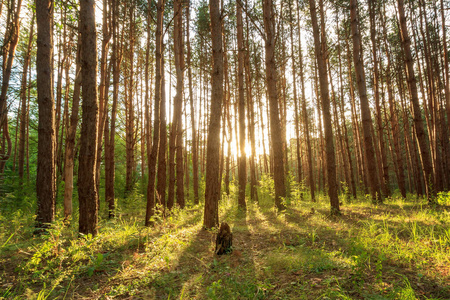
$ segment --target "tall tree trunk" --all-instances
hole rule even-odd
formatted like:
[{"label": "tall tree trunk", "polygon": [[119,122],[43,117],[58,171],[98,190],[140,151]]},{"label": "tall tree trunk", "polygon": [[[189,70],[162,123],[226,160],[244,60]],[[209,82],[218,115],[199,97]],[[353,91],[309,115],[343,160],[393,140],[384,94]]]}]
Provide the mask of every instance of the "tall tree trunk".
[{"label": "tall tree trunk", "polygon": [[[300,133],[299,124],[300,120],[298,99],[297,92],[297,82],[296,78],[297,74],[296,67],[296,57],[294,54],[294,31],[293,27],[294,25],[294,21],[292,11],[292,1],[290,1],[289,4],[290,28],[291,52],[290,56],[291,56],[292,63],[293,85],[294,112],[294,124],[296,136],[296,148],[297,170],[298,178],[297,180],[300,184],[302,181],[302,166],[300,150]],[[299,48],[299,53],[301,50]]]},{"label": "tall tree trunk", "polygon": [[416,79],[414,72],[414,63],[411,51],[411,41],[408,33],[405,13],[404,8],[403,0],[397,0],[400,26],[400,31],[404,53],[405,64],[407,72],[407,80],[409,88],[413,110],[413,118],[417,141],[419,145],[421,161],[426,184],[426,192],[429,203],[435,203],[433,188],[434,186],[434,179],[431,158],[428,146],[419,102]]},{"label": "tall tree trunk", "polygon": [[246,145],[245,128],[245,106],[244,83],[244,55],[245,49],[243,39],[244,32],[243,31],[243,25],[242,8],[240,4],[237,4],[237,36],[238,58],[238,101],[239,123],[239,146],[240,152],[238,158],[239,186],[238,203],[239,209],[246,210],[245,194],[247,177],[245,143]]},{"label": "tall tree trunk", "polygon": [[219,225],[218,211],[218,203],[220,196],[219,166],[220,158],[220,125],[222,109],[223,93],[223,66],[222,29],[222,24],[219,0],[209,0],[211,27],[212,49],[212,57],[213,61],[212,70],[211,109],[210,111],[211,115],[208,132],[207,149],[205,201],[204,218],[203,226],[208,229]]},{"label": "tall tree trunk", "polygon": [[198,162],[198,145],[196,123],[196,116],[194,107],[194,99],[192,81],[191,55],[190,36],[190,30],[189,26],[190,20],[190,11],[191,1],[187,0],[189,1],[188,7],[186,9],[186,17],[187,27],[186,34],[187,62],[188,72],[189,92],[189,96],[191,116],[192,138],[191,148],[192,150],[192,159],[193,181],[194,204],[199,204],[199,193]]},{"label": "tall tree trunk", "polygon": [[[76,76],[73,91],[72,111],[70,118],[66,118],[66,128],[67,126],[65,145],[65,159],[64,178],[65,182],[64,189],[64,217],[67,221],[72,214],[73,183],[74,173],[75,145],[76,131],[78,123],[78,118],[81,83],[81,67],[80,63],[81,47],[81,41],[79,41],[77,46],[76,63]],[[69,84],[67,77],[67,84]]]},{"label": "tall tree trunk", "polygon": [[270,116],[269,120],[270,126],[272,143],[271,144],[273,160],[274,179],[275,189],[275,205],[279,211],[285,209],[285,206],[283,202],[286,196],[284,164],[283,141],[281,126],[279,115],[277,88],[278,80],[275,53],[275,17],[272,0],[264,0],[263,9],[265,36],[265,53],[266,77],[270,108]]},{"label": "tall tree trunk", "polygon": [[183,14],[182,7],[182,0],[176,0],[174,10],[174,50],[175,60],[176,76],[177,80],[176,85],[176,94],[174,100],[174,112],[173,116],[174,120],[172,127],[172,131],[174,131],[176,135],[176,171],[177,193],[177,203],[181,208],[185,207],[183,174],[184,170],[183,159],[183,142],[182,138],[183,134],[182,123],[182,110],[183,98],[184,76],[184,70],[185,66],[184,61],[183,25],[182,18]]},{"label": "tall tree trunk", "polygon": [[53,1],[49,0],[36,0],[37,43],[36,65],[37,77],[37,85],[39,116],[38,127],[38,154],[36,183],[37,201],[37,227],[41,227],[48,223],[53,222],[55,217],[56,177],[54,161],[55,153],[55,118],[54,109],[52,65],[53,53]]},{"label": "tall tree trunk", "polygon": [[18,172],[21,184],[23,182],[24,170],[25,156],[25,152],[26,132],[28,112],[27,105],[27,94],[28,84],[27,80],[28,72],[28,68],[30,64],[31,55],[31,51],[33,43],[34,27],[35,15],[33,13],[30,25],[30,31],[29,35],[27,51],[24,59],[23,70],[20,95],[21,99],[20,118],[20,130],[18,158]]},{"label": "tall tree trunk", "polygon": [[[110,76],[108,70],[107,58],[109,49],[109,44],[112,36],[110,30],[110,26],[109,22],[110,18],[110,11],[111,9],[108,4],[110,0],[103,0],[103,12],[102,31],[103,35],[102,40],[100,64],[100,71],[99,100],[99,110],[97,142],[98,147],[97,148],[96,177],[96,184],[97,194],[99,193],[100,179],[100,172],[102,153],[102,144],[108,109],[108,92],[107,87]],[[105,149],[106,151],[106,144]],[[106,168],[106,161],[105,166]]]},{"label": "tall tree trunk", "polygon": [[126,178],[125,191],[130,192],[133,188],[134,183],[135,147],[135,141],[134,137],[135,133],[135,125],[134,96],[134,88],[135,84],[134,79],[134,47],[135,39],[134,34],[135,21],[134,12],[135,8],[133,4],[130,8],[130,28],[129,35],[130,43],[129,56],[129,60],[130,66],[128,71],[130,75],[129,74],[129,78],[128,95],[125,106],[126,106],[126,127],[125,131],[126,139]]},{"label": "tall tree trunk", "polygon": [[441,19],[442,29],[443,51],[444,62],[445,82],[445,93],[446,107],[447,121],[450,131],[450,76],[448,56],[447,43],[447,36],[446,31],[447,31],[445,23],[444,5],[444,1],[440,0],[440,5]]},{"label": "tall tree trunk", "polygon": [[80,0],[80,28],[82,49],[81,54],[82,92],[82,120],[80,140],[79,165],[78,174],[79,216],[79,229],[80,233],[97,235],[98,209],[97,194],[95,182],[95,172],[97,149],[97,130],[98,112],[96,75],[97,73],[97,58],[95,16],[95,0]]},{"label": "tall tree trunk", "polygon": [[373,86],[376,109],[376,119],[378,138],[378,145],[380,156],[378,163],[382,167],[379,169],[380,175],[382,192],[384,196],[390,196],[389,181],[389,171],[387,162],[387,158],[384,139],[383,125],[382,122],[380,99],[379,86],[379,72],[378,68],[379,62],[377,51],[376,26],[376,1],[371,0],[369,3],[370,25],[370,31],[372,47],[373,71]]},{"label": "tall tree trunk", "polygon": [[115,192],[114,188],[115,172],[115,145],[116,123],[116,118],[119,94],[120,68],[122,57],[122,53],[118,44],[122,45],[122,44],[118,37],[118,15],[119,5],[118,0],[112,0],[112,34],[113,38],[112,55],[111,59],[113,71],[113,100],[111,112],[109,136],[104,137],[109,140],[105,145],[105,200],[108,205],[108,217],[110,218],[114,217],[115,211]]},{"label": "tall tree trunk", "polygon": [[[251,147],[250,170],[250,178],[251,182],[250,191],[251,200],[258,203],[257,182],[258,175],[257,172],[256,147],[255,136],[255,102],[253,97],[252,82],[252,75],[250,63],[250,47],[249,43],[250,37],[249,21],[249,17],[247,14],[246,19],[246,46],[245,65],[247,93],[247,104],[248,118],[249,136]],[[247,10],[248,8],[248,2],[247,4]]]},{"label": "tall tree trunk", "polygon": [[300,8],[301,7],[297,6],[297,17],[299,42],[299,68],[301,83],[301,92],[303,123],[304,128],[306,137],[307,148],[308,158],[307,156],[308,166],[308,184],[310,189],[311,199],[315,203],[315,187],[313,167],[313,154],[311,145],[310,130],[310,126],[308,118],[308,113],[306,103],[305,88],[305,84],[303,67],[303,55],[301,38],[300,25]]},{"label": "tall tree trunk", "polygon": [[353,56],[355,67],[356,76],[360,100],[362,118],[364,142],[364,150],[367,162],[368,170],[368,175],[367,173],[371,193],[372,201],[375,203],[380,203],[382,202],[376,166],[375,150],[374,149],[371,129],[372,127],[372,121],[370,109],[367,96],[365,77],[365,73],[363,65],[363,54],[360,47],[361,43],[361,39],[359,29],[359,21],[357,18],[357,0],[351,0],[350,4],[351,26],[353,41]]},{"label": "tall tree trunk", "polygon": [[400,129],[398,119],[398,112],[396,108],[392,85],[391,76],[391,57],[387,40],[387,34],[386,21],[384,17],[382,22],[383,26],[383,37],[385,50],[385,54],[387,58],[386,73],[386,82],[388,94],[388,98],[390,115],[390,123],[392,130],[392,136],[395,152],[395,163],[397,170],[397,181],[402,197],[406,199],[406,191],[405,182],[404,167],[403,158],[400,141]]},{"label": "tall tree trunk", "polygon": [[153,137],[152,148],[150,154],[148,157],[148,172],[147,203],[145,222],[145,226],[150,226],[153,222],[151,218],[154,214],[155,206],[155,187],[156,165],[159,147],[160,121],[161,87],[162,89],[162,53],[163,35],[162,35],[165,0],[158,0],[157,5],[156,41],[155,50],[155,91],[154,114]]},{"label": "tall tree trunk", "polygon": [[166,205],[166,189],[167,169],[166,165],[167,132],[166,111],[165,78],[165,74],[164,69],[165,63],[164,56],[162,56],[161,66],[161,70],[162,74],[161,89],[160,114],[160,125],[159,146],[158,155],[157,178],[157,200],[160,205],[165,209]]},{"label": "tall tree trunk", "polygon": [[[0,95],[0,130],[3,130],[3,137],[7,142],[7,150],[3,147],[0,156],[0,175],[4,172],[5,165],[11,154],[12,148],[12,144],[9,137],[7,115],[8,111],[6,98],[14,60],[15,52],[19,40],[20,18],[20,12],[22,4],[22,0],[19,0],[16,7],[12,1],[10,11],[8,14],[7,29],[5,35],[5,39],[6,43],[3,50],[4,52],[3,58],[2,79]],[[12,17],[13,19],[12,23],[9,23],[9,18]]]},{"label": "tall tree trunk", "polygon": [[327,163],[327,171],[328,191],[330,199],[331,209],[331,214],[339,214],[339,201],[337,191],[335,156],[335,151],[333,139],[333,132],[331,119],[327,72],[326,65],[326,58],[327,54],[325,48],[326,41],[325,40],[324,28],[322,28],[322,39],[319,29],[316,12],[315,0],[309,0],[310,11],[313,29],[315,51],[318,67],[320,82],[320,91],[322,103],[324,127],[325,129],[326,153]]}]

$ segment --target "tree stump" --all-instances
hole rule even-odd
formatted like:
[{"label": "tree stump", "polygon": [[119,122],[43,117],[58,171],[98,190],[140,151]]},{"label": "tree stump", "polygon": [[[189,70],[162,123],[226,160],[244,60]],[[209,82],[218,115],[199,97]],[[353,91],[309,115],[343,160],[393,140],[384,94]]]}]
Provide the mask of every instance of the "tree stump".
[{"label": "tree stump", "polygon": [[226,222],[223,222],[220,227],[216,239],[216,246],[215,253],[218,255],[227,254],[232,252],[232,235],[230,227]]}]

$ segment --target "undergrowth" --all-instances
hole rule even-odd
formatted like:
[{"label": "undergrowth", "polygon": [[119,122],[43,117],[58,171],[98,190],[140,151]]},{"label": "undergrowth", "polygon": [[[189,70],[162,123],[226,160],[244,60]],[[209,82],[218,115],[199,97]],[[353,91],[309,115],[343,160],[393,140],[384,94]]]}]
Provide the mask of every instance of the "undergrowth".
[{"label": "undergrowth", "polygon": [[169,213],[160,208],[153,227],[143,227],[145,198],[138,189],[124,199],[117,199],[117,218],[108,221],[104,206],[100,214],[99,233],[96,237],[77,234],[77,214],[67,227],[59,215],[45,235],[33,236],[34,208],[27,199],[18,201],[13,193],[3,197],[0,218],[0,299],[101,299],[124,298],[151,299],[450,299],[450,227],[449,194],[439,194],[439,206],[428,206],[425,200],[412,197],[405,200],[397,197],[387,199],[384,205],[375,206],[366,201],[365,197],[349,200],[347,195],[340,196],[344,203],[341,217],[330,217],[326,196],[318,194],[316,203],[311,202],[303,184],[290,184],[290,195],[284,200],[289,207],[279,214],[273,207],[273,183],[269,177],[264,178],[258,191],[259,205],[249,199],[246,213],[237,209],[236,190],[232,184],[229,195],[223,195],[220,205],[220,220],[229,222],[233,231],[233,254],[219,257],[213,254],[215,231],[202,230],[203,206],[189,205],[184,211],[177,208]]}]

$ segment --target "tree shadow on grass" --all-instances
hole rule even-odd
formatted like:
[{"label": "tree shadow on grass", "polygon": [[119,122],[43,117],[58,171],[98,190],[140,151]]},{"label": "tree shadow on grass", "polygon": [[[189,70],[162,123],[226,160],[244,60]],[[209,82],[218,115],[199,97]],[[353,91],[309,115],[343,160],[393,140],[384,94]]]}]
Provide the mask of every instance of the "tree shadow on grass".
[{"label": "tree shadow on grass", "polygon": [[166,279],[171,279],[171,284],[166,284],[164,289],[156,288],[155,295],[158,298],[199,298],[236,299],[264,299],[264,294],[258,285],[255,275],[255,268],[252,235],[248,227],[245,212],[231,208],[222,213],[222,219],[227,221],[232,228],[233,236],[233,250],[231,254],[218,256],[214,254],[214,246],[215,233],[201,229],[197,231],[179,258],[176,265],[168,272],[163,275]]}]

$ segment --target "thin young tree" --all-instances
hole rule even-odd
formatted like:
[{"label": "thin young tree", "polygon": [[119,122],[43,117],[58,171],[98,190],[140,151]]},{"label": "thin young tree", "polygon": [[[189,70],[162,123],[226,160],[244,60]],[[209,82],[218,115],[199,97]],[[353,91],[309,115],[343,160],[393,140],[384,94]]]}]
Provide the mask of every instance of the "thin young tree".
[{"label": "thin young tree", "polygon": [[162,77],[162,64],[163,28],[163,23],[165,0],[158,0],[157,5],[156,37],[155,48],[155,91],[154,114],[153,137],[152,148],[148,156],[148,173],[147,202],[145,222],[145,226],[150,226],[153,222],[151,218],[154,214],[155,210],[155,189],[156,167],[159,147],[160,123],[160,107],[161,101]]},{"label": "thin young tree", "polygon": [[198,161],[198,144],[196,124],[195,117],[194,98],[192,78],[191,55],[190,32],[190,26],[189,28],[190,20],[190,14],[191,2],[192,1],[188,0],[188,4],[186,8],[186,21],[187,25],[186,34],[186,45],[187,53],[186,62],[188,70],[189,97],[191,118],[192,140],[191,145],[192,157],[193,183],[194,203],[197,204],[199,203],[199,194]]},{"label": "thin young tree", "polygon": [[24,171],[25,155],[26,133],[28,112],[27,105],[27,98],[28,80],[27,82],[28,70],[31,59],[31,53],[33,42],[35,16],[34,11],[32,17],[30,24],[30,28],[28,41],[28,45],[24,59],[22,78],[21,85],[20,95],[21,99],[20,118],[20,130],[18,158],[18,172],[21,184],[23,181]]},{"label": "thin young tree", "polygon": [[247,177],[246,163],[245,142],[245,105],[244,82],[244,54],[245,54],[243,25],[242,8],[240,4],[237,4],[237,36],[238,58],[238,102],[239,124],[239,144],[240,154],[238,158],[239,185],[238,204],[240,209],[245,210],[246,208],[245,197],[245,193]]},{"label": "thin young tree", "polygon": [[72,214],[73,185],[74,177],[75,142],[78,120],[81,84],[81,67],[80,63],[81,41],[79,41],[77,45],[76,64],[76,76],[73,90],[72,111],[70,116],[66,120],[66,127],[67,127],[65,143],[65,159],[64,178],[65,182],[64,189],[64,217],[66,221]]}]

